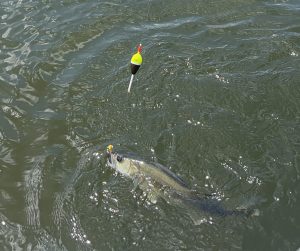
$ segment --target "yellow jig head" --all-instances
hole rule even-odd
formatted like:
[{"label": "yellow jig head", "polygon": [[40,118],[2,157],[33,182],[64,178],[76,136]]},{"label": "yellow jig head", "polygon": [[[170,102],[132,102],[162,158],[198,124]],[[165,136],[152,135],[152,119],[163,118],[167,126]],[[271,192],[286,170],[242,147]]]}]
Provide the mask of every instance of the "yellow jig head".
[{"label": "yellow jig head", "polygon": [[107,152],[112,153],[113,149],[113,144],[112,146],[111,144],[107,146]]}]

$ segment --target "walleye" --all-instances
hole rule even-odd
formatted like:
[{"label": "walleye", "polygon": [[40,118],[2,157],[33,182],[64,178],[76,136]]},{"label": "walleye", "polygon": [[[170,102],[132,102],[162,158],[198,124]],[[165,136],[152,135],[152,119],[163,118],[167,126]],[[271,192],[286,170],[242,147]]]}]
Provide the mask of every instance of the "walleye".
[{"label": "walleye", "polygon": [[151,202],[155,203],[159,197],[164,199],[167,203],[178,206],[186,210],[187,213],[196,225],[201,224],[201,216],[200,211],[202,211],[217,216],[225,216],[236,215],[247,216],[251,213],[247,210],[229,210],[224,208],[218,201],[207,196],[201,197],[194,191],[190,189],[186,183],[182,179],[165,167],[157,163],[149,163],[136,159],[130,158],[112,151],[112,145],[109,145],[107,149],[107,161],[108,165],[123,175],[132,179],[136,185],[140,187],[147,195],[147,197]]}]

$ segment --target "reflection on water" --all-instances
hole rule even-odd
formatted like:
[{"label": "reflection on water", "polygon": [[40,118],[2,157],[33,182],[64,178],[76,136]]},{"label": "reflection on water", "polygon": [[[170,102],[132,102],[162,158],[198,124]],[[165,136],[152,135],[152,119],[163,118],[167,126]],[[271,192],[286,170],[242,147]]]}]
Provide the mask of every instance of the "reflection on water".
[{"label": "reflection on water", "polygon": [[[299,249],[299,161],[299,61],[300,7],[298,1],[200,1],[114,1],[110,2],[88,1],[47,1],[5,0],[0,3],[0,244],[3,250],[207,250],[295,250]],[[144,159],[161,163],[186,180],[191,187],[204,194],[210,194],[230,208],[256,206],[262,214],[254,219],[220,218],[204,215],[201,226],[195,226],[182,210],[159,200],[156,204],[148,203],[138,189],[134,189],[132,183],[106,166],[102,153],[109,143],[129,153],[133,152]],[[131,95],[126,93],[130,75],[128,61],[139,43],[143,43],[143,65],[136,76]]]}]

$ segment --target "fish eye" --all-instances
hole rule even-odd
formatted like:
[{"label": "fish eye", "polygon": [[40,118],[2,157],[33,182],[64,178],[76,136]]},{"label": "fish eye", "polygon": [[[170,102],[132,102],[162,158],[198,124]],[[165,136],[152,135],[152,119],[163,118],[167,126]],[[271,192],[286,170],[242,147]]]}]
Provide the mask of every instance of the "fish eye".
[{"label": "fish eye", "polygon": [[117,157],[117,161],[120,162],[123,160],[123,157],[119,155]]}]

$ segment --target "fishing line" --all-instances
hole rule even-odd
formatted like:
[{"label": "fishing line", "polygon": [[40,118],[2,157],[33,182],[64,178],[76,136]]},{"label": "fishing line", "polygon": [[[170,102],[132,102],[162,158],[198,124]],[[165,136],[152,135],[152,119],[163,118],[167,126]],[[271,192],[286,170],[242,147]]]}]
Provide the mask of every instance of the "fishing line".
[{"label": "fishing line", "polygon": [[147,20],[149,21],[150,5],[150,0],[148,0],[148,5],[147,10],[148,8],[147,15]]},{"label": "fishing line", "polygon": [[[136,74],[142,63],[142,57],[141,53],[142,49],[142,44],[139,44],[138,49],[137,47],[137,52],[132,56],[130,64],[131,66],[131,76],[127,92],[130,93],[132,84],[133,83],[134,75]],[[149,21],[150,7],[150,0],[148,0],[147,5],[147,21]]]}]

